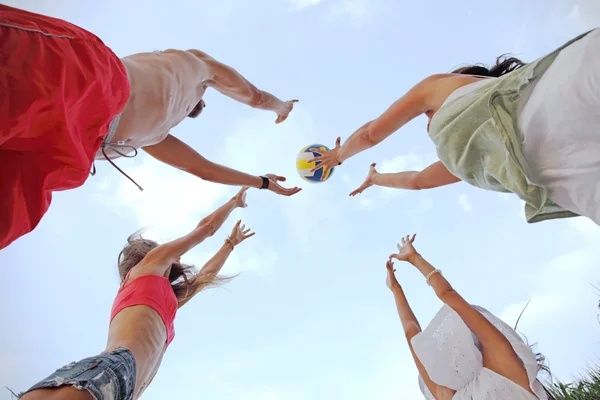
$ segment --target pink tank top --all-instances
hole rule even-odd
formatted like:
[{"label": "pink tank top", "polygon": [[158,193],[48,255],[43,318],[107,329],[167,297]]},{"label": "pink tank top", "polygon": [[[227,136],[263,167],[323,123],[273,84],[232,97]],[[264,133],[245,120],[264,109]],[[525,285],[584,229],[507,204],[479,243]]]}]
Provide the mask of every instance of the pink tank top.
[{"label": "pink tank top", "polygon": [[[167,335],[167,346],[171,343],[175,335],[174,328],[174,321],[178,307],[178,301],[168,279],[164,277],[156,275],[143,275],[121,286],[113,304],[110,321],[122,310],[128,307],[139,305],[145,305],[156,311],[160,316],[165,326]],[[129,272],[124,280],[127,282],[129,277]]]}]

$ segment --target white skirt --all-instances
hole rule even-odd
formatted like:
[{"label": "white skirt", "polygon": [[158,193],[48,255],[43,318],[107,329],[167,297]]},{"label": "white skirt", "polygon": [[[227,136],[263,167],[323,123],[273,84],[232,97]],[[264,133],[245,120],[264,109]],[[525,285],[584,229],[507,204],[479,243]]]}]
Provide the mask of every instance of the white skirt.
[{"label": "white skirt", "polygon": [[[507,339],[522,362],[529,377],[530,387],[536,396],[504,377],[484,367],[479,342],[456,312],[445,304],[424,330],[412,338],[411,342],[414,352],[425,368],[432,381],[456,391],[454,400],[471,399],[485,400],[500,399],[522,400],[547,399],[546,393],[537,379],[539,369],[535,356],[530,348],[512,328],[484,308],[472,306],[492,323]],[[419,375],[419,385],[426,399],[434,400],[434,398]]]},{"label": "white skirt", "polygon": [[545,186],[549,189],[549,197],[557,204],[565,209],[590,218],[600,226],[600,28],[562,50],[549,68],[534,86],[519,115],[519,127],[524,136],[523,151],[528,167],[528,174],[533,183]]}]

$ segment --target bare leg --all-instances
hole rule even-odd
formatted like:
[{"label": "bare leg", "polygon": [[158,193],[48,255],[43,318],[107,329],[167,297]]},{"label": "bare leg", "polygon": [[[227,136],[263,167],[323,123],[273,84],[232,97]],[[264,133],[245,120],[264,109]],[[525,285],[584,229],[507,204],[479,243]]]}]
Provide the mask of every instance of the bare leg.
[{"label": "bare leg", "polygon": [[21,400],[94,400],[93,396],[85,390],[78,390],[71,386],[64,386],[59,388],[53,389],[38,389],[28,393],[21,398]]}]

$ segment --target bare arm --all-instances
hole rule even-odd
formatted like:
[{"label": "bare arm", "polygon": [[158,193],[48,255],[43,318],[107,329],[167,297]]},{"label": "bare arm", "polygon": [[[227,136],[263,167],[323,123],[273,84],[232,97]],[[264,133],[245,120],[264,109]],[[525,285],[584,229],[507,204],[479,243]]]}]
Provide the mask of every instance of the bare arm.
[{"label": "bare arm", "polygon": [[[197,279],[203,282],[209,282],[213,280],[221,269],[234,248],[227,243],[225,243],[218,251],[204,266],[198,274],[190,279],[190,283],[194,283]],[[178,306],[180,308],[206,287],[206,283],[205,285],[198,286],[194,292],[190,293],[186,297],[179,301]]]},{"label": "bare arm", "polygon": [[222,268],[235,247],[248,238],[253,236],[255,234],[249,230],[251,229],[246,229],[245,225],[240,226],[241,221],[238,221],[234,227],[231,234],[223,245],[218,251],[203,267],[196,276],[191,279],[193,281],[199,281],[203,284],[198,285],[194,291],[190,293],[183,299],[179,301],[179,309],[197,294],[205,288],[208,283],[213,281]]},{"label": "bare arm", "polygon": [[373,184],[379,186],[402,189],[416,190],[427,189],[448,185],[461,180],[450,173],[441,161],[438,161],[421,171],[406,171],[397,173],[377,174],[373,176]]},{"label": "bare arm", "polygon": [[391,261],[388,261],[387,267],[388,275],[386,283],[393,293],[397,309],[404,331],[408,345],[419,373],[429,390],[436,400],[450,400],[455,393],[455,391],[432,381],[423,365],[413,349],[411,341],[414,336],[421,332],[421,328],[406,298],[401,286],[398,282],[394,274],[394,270]]},{"label": "bare arm", "polygon": [[209,78],[206,82],[207,86],[212,87],[225,95],[242,103],[258,109],[273,111],[279,115],[289,113],[290,109],[289,104],[281,100],[275,96],[265,91],[258,89],[238,72],[234,69],[222,63],[205,53],[199,50],[192,49],[187,51],[194,55],[208,67],[208,74]]},{"label": "bare arm", "polygon": [[[503,376],[531,392],[529,385],[529,380],[526,370],[507,339],[497,328],[460,296],[440,272],[430,276],[429,282],[439,299],[453,309],[460,317],[481,343],[483,358],[483,366]],[[410,240],[408,238],[402,240],[403,245],[400,249],[400,253],[390,256],[403,261],[407,261],[413,265],[425,276],[435,271],[434,267],[412,248],[414,237]]]},{"label": "bare arm", "polygon": [[239,193],[211,214],[203,219],[192,232],[182,237],[170,242],[163,244],[152,250],[146,255],[142,263],[149,265],[151,264],[153,269],[159,269],[161,274],[165,272],[171,265],[176,260],[184,254],[215,233],[222,225],[234,209],[243,205],[243,198],[245,195],[246,188],[243,188]]},{"label": "bare arm", "polygon": [[258,176],[254,176],[211,162],[202,156],[192,148],[172,135],[168,135],[162,142],[149,146],[144,147],[143,150],[156,159],[176,168],[189,173],[202,179],[207,181],[224,184],[238,186],[244,186],[260,188],[262,184],[262,179]]},{"label": "bare arm", "polygon": [[353,156],[380,143],[386,138],[410,121],[420,115],[427,112],[430,108],[429,101],[432,82],[436,79],[435,76],[423,80],[390,106],[386,111],[377,118],[366,123],[353,133],[341,147],[337,156],[339,162],[343,162]]},{"label": "bare arm", "polygon": [[378,186],[409,190],[417,190],[434,188],[462,181],[450,173],[441,161],[437,161],[421,171],[406,171],[395,173],[378,173],[375,168],[375,163],[370,166],[369,172],[367,177],[360,187],[350,193],[350,197],[361,193],[368,188],[372,186]]}]

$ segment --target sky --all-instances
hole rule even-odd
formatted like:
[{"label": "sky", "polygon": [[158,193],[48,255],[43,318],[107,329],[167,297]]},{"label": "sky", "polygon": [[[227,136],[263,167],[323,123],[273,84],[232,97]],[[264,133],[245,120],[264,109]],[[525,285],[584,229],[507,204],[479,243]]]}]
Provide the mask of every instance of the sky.
[{"label": "sky", "polygon": [[[422,78],[470,62],[492,63],[499,54],[510,53],[530,62],[600,22],[600,4],[595,0],[506,0],[502,2],[461,1],[323,0],[78,1],[4,0],[6,4],[68,20],[95,33],[120,56],[170,48],[198,48],[238,70],[255,85],[283,99],[300,99],[286,123],[275,125],[275,114],[242,105],[211,90],[205,96],[207,106],[200,118],[183,122],[171,132],[210,159],[252,174],[277,173],[305,189],[291,199],[255,189],[248,192],[248,208],[236,211],[217,234],[183,257],[182,261],[201,266],[214,254],[239,217],[258,233],[235,250],[222,271],[226,274],[242,273],[224,287],[203,292],[177,313],[175,340],[167,351],[160,371],[142,398],[261,400],[332,399],[360,400],[421,399],[414,367],[391,294],[385,285],[385,262],[402,235],[417,232],[416,248],[437,267],[469,302],[485,307],[512,325],[530,297],[531,301],[517,329],[546,356],[555,378],[570,381],[600,355],[598,309],[600,278],[598,271],[600,228],[583,217],[526,224],[522,204],[516,196],[483,191],[463,183],[426,191],[406,192],[375,187],[352,199],[347,194],[361,184],[372,161],[384,172],[421,168],[436,160],[435,149],[427,135],[425,117],[413,121],[378,146],[345,162],[326,183],[307,184],[295,172],[295,158],[300,149],[313,142],[332,146],[338,135],[345,139],[362,124],[377,116]],[[98,173],[81,188],[54,194],[52,206],[36,230],[0,252],[3,278],[0,282],[0,386],[21,392],[68,362],[100,353],[105,347],[111,306],[119,284],[115,260],[130,233],[149,226],[148,236],[165,242],[185,233],[236,192],[235,188],[208,183],[163,165],[144,154],[117,163],[147,190],[141,192],[107,163],[97,162]],[[397,276],[420,323],[425,326],[442,305],[417,271],[408,265],[396,264]],[[10,399],[9,392],[0,392],[0,399]]]}]

